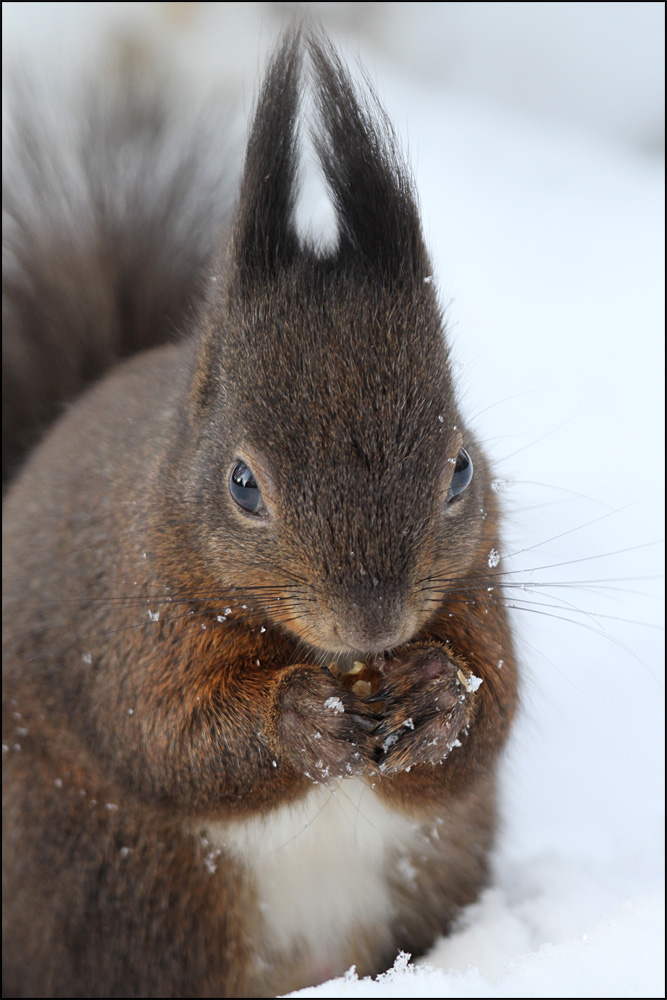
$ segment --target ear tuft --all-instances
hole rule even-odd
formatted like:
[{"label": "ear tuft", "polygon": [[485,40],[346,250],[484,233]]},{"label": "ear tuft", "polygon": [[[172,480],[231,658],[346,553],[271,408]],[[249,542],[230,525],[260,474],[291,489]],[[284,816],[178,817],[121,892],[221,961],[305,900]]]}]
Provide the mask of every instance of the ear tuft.
[{"label": "ear tuft", "polygon": [[299,31],[293,30],[286,35],[270,62],[259,96],[249,136],[241,187],[240,202],[235,221],[231,247],[232,256],[242,288],[267,278],[273,272],[288,266],[298,252],[298,241],[294,224],[298,160],[298,117],[301,70],[301,44]]},{"label": "ear tuft", "polygon": [[[367,93],[362,98],[332,45],[325,38],[312,33],[307,41],[313,72],[315,119],[312,125],[312,139],[332,198],[338,225],[338,246],[327,264],[358,275],[364,280],[374,275],[382,280],[417,286],[430,271],[413,185],[395,133],[370,82],[366,80]],[[302,73],[302,43],[298,29],[287,33],[269,65],[250,130],[239,203],[231,241],[232,283],[243,294],[251,296],[274,276],[296,263],[316,269],[318,255],[299,242],[295,219],[299,158],[299,110]]]},{"label": "ear tuft", "polygon": [[340,234],[339,256],[342,262],[365,271],[378,271],[385,277],[420,281],[430,270],[421,232],[421,225],[411,177],[401,154],[397,137],[370,81],[366,79],[368,98],[361,100],[350,76],[333,47],[326,39],[312,34],[308,43],[315,74],[316,100],[319,113],[319,129],[314,132],[313,139],[336,207]]}]

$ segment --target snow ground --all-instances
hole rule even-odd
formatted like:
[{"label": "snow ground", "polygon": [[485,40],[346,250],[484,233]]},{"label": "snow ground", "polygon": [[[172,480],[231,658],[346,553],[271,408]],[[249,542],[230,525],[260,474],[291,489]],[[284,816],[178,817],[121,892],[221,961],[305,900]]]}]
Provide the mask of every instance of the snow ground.
[{"label": "snow ground", "polygon": [[[524,706],[504,767],[503,823],[494,886],[465,914],[457,931],[415,966],[402,961],[377,982],[358,981],[353,974],[295,996],[664,997],[664,757],[664,665],[660,591],[663,527],[663,162],[581,127],[541,123],[487,102],[453,95],[431,79],[407,75],[373,56],[372,71],[391,116],[410,148],[436,277],[447,312],[464,411],[494,458],[507,511],[506,541],[498,571],[523,588],[510,588],[524,672]],[[424,10],[422,25],[411,23],[412,38],[430,30]],[[252,92],[257,63],[246,69],[246,95]],[[628,7],[613,5],[542,5],[546,7]]]}]

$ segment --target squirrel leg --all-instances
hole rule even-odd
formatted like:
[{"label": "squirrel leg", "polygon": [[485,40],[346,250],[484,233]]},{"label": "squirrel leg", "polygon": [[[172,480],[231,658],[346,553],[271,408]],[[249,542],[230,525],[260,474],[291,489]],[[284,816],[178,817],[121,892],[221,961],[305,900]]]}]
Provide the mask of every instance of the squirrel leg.
[{"label": "squirrel leg", "polygon": [[[187,662],[178,678],[161,666],[161,684],[149,678],[132,703],[136,706],[131,717],[119,713],[123,727],[113,731],[114,743],[107,748],[106,759],[122,764],[117,777],[139,790],[188,810],[220,819],[263,812],[266,808],[288,801],[317,783],[363,774],[372,762],[377,715],[352,692],[345,689],[325,668],[298,664],[279,667],[232,664],[220,666],[199,683]],[[152,748],[143,768],[137,769],[136,760],[148,745]],[[137,788],[137,774],[144,787]]]},{"label": "squirrel leg", "polygon": [[145,806],[94,780],[76,768],[66,771],[42,755],[20,753],[21,783],[14,786],[7,822],[3,878],[7,892],[3,948],[6,958],[3,984],[6,996],[93,997],[163,997],[248,996],[252,973],[253,896],[233,858],[227,857],[212,865],[195,831],[164,811]]}]

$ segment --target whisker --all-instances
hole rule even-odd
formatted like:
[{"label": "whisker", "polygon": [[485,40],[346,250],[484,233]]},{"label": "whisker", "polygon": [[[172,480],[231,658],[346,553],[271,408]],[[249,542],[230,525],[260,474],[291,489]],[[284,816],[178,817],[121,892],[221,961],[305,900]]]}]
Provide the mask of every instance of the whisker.
[{"label": "whisker", "polygon": [[636,501],[619,508],[605,513],[596,518],[575,527],[562,532],[534,545],[507,554],[504,558],[512,558],[535,549],[583,529],[599,522],[611,516],[622,512],[635,505]]},{"label": "whisker", "polygon": [[[648,547],[665,543],[662,538],[654,541],[643,543],[625,548],[589,556],[566,560],[559,562],[529,567],[523,567],[512,570],[492,571],[483,578],[490,582],[501,577],[523,573],[540,572],[547,569],[558,568],[573,565],[598,559],[607,558],[621,554],[638,551]],[[438,583],[454,585],[467,582],[471,577],[437,577],[429,575],[418,580],[415,586],[427,581],[434,583]]]},{"label": "whisker", "polygon": [[543,602],[529,600],[513,596],[503,600],[518,600],[522,604],[528,604],[536,606],[556,609],[566,607],[573,613],[580,614],[595,619],[603,619],[655,629],[659,631],[663,631],[664,627],[657,623],[638,620],[621,617],[598,612],[594,612],[579,608],[569,602],[562,600],[562,604],[550,604]]},{"label": "whisker", "polygon": [[556,662],[551,659],[541,650],[522,635],[518,637],[519,644],[528,647],[534,653],[540,657],[562,677],[569,684],[582,696],[585,696],[585,692],[572,677],[567,674]]},{"label": "whisker", "polygon": [[499,405],[529,395],[542,393],[546,390],[536,389],[523,391],[496,401],[488,405],[471,416],[470,421],[471,424],[475,422],[478,418],[478,417]]},{"label": "whisker", "polygon": [[528,485],[551,489],[569,494],[571,496],[604,506],[611,509],[612,505],[595,497],[580,493],[571,489],[554,484],[537,482],[538,481],[512,480],[513,485]]},{"label": "whisker", "polygon": [[657,681],[658,679],[650,667],[629,647],[616,637],[612,636],[606,631],[583,622],[571,619],[566,616],[557,615],[552,612],[540,611],[534,608],[523,607],[511,604],[504,605],[517,611],[523,611],[532,614],[540,615],[564,621],[570,624],[578,626],[592,632],[598,636],[606,638],[615,645],[622,649],[648,670],[652,677]]},{"label": "whisker", "polygon": [[582,414],[573,414],[564,421],[539,437],[517,449],[508,455],[496,460],[500,463],[507,461],[524,451],[538,444],[555,434],[561,429],[569,424],[574,420],[579,418]]}]

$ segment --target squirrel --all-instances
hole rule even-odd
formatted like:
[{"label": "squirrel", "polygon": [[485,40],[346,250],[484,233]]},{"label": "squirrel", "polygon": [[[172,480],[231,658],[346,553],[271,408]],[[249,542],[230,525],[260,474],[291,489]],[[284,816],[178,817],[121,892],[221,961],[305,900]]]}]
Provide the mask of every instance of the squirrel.
[{"label": "squirrel", "polygon": [[[497,770],[519,698],[513,640],[492,567],[499,545],[500,513],[488,463],[456,403],[445,331],[410,174],[386,114],[371,89],[359,88],[325,36],[292,31],[277,45],[258,95],[237,193],[218,164],[205,165],[211,148],[170,118],[162,90],[130,86],[124,102],[103,101],[74,151],[79,194],[71,197],[38,128],[18,122],[15,176],[30,194],[8,187],[8,261],[4,292],[9,441],[3,535],[4,997],[267,997],[333,978],[354,965],[361,976],[380,973],[402,952],[422,955],[488,883],[497,819]],[[309,59],[312,137],[336,214],[336,245],[314,248],[296,230],[301,104]]]}]

